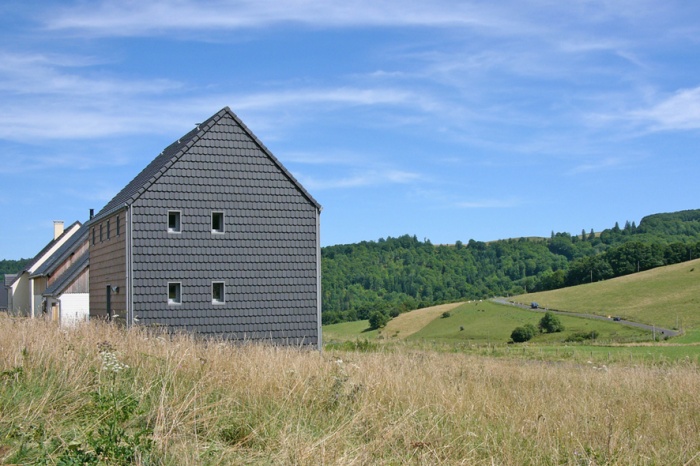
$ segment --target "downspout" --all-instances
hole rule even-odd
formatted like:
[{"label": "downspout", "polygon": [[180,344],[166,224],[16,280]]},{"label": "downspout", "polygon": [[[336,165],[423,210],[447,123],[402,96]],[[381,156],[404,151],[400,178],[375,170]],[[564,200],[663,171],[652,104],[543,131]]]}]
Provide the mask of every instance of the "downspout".
[{"label": "downspout", "polygon": [[133,232],[132,211],[131,207],[127,207],[125,213],[125,220],[127,220],[128,225],[126,229],[126,236],[125,240],[126,252],[126,275],[125,279],[126,297],[126,304],[127,328],[132,328],[134,320],[132,300],[132,285],[131,281],[132,273],[132,238]]},{"label": "downspout", "polygon": [[316,210],[316,247],[317,291],[317,331],[318,351],[322,352],[322,287],[321,272],[322,274],[321,259],[320,234],[320,208]]},{"label": "downspout", "polygon": [[30,301],[29,299],[30,309],[30,318],[34,319],[35,317],[35,311],[34,307],[35,303],[34,296],[34,280],[30,278],[28,278],[29,284],[29,293]]}]

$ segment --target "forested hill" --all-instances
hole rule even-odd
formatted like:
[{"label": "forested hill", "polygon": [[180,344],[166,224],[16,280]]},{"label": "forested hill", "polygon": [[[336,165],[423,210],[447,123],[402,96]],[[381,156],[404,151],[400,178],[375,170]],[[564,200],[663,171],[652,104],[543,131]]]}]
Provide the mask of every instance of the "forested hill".
[{"label": "forested hill", "polygon": [[32,259],[20,259],[18,260],[0,260],[0,280],[6,274],[15,274],[20,272]]},{"label": "forested hill", "polygon": [[700,209],[673,213],[651,215],[642,219],[639,225],[627,221],[622,228],[619,224],[598,234],[583,230],[580,234],[552,233],[550,238],[501,240],[487,243],[471,240],[466,243],[458,241],[453,245],[434,245],[410,235],[346,245],[327,246],[322,249],[323,324],[368,318],[371,312],[379,310],[396,315],[401,312],[444,302],[552,289],[611,278],[700,257]]}]

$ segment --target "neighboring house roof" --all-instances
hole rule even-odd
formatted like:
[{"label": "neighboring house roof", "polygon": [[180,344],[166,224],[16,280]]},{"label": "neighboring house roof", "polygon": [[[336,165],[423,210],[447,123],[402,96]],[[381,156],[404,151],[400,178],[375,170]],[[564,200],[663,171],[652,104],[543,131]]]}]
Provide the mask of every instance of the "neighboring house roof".
[{"label": "neighboring house roof", "polygon": [[5,274],[4,281],[4,285],[6,286],[10,286],[15,279],[17,275],[18,274]]},{"label": "neighboring house roof", "polygon": [[61,295],[67,287],[71,285],[76,278],[89,266],[89,256],[88,252],[86,252],[76,261],[53,283],[46,289],[42,295],[48,297],[55,297]]},{"label": "neighboring house roof", "polygon": [[71,255],[75,253],[88,238],[89,228],[86,223],[80,227],[80,229],[74,234],[59,248],[39,267],[30,275],[30,278],[45,276],[51,276]]},{"label": "neighboring house roof", "polygon": [[51,241],[28,263],[22,271],[18,273],[10,284],[11,285],[25,273],[25,272],[32,273],[35,269],[36,264],[40,262],[44,257],[55,245],[63,240],[67,235],[73,235],[73,229],[76,225],[81,226],[80,222],[77,221],[64,229],[63,233],[57,238]]},{"label": "neighboring house roof", "polygon": [[223,117],[229,115],[240,127],[278,167],[294,184],[305,197],[321,211],[321,206],[286,169],[279,161],[227,106],[169,146],[148,165],[93,218],[88,224],[93,223],[131,204],[159,178]]}]

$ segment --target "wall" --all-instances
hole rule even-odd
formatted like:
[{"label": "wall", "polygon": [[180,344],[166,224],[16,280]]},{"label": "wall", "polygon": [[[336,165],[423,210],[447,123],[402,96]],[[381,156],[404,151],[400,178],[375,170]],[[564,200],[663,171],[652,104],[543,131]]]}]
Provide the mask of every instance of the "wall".
[{"label": "wall", "polygon": [[[317,265],[317,208],[232,118],[225,116],[133,204],[133,297],[134,315],[145,325],[167,325],[171,328],[241,340],[260,339],[283,343],[316,345],[318,340]],[[168,305],[167,286],[170,281],[182,283],[182,305]],[[220,280],[226,284],[226,304],[212,304],[211,283]],[[182,233],[167,232],[168,210],[181,210]],[[225,212],[225,234],[214,234],[211,230],[211,214],[213,210]]]},{"label": "wall", "polygon": [[[119,292],[111,294],[111,302],[113,314],[118,314],[124,319],[126,314],[126,233],[128,226],[126,220],[125,209],[109,217],[105,218],[91,226],[88,238],[90,258],[89,274],[89,287],[90,293],[89,306],[91,318],[107,318],[106,299],[106,286],[119,287]],[[119,236],[116,231],[117,217],[119,217],[120,229]],[[100,225],[102,225],[102,241],[99,233]],[[107,224],[109,220],[109,236],[107,230]],[[93,243],[93,228],[95,232]]]}]

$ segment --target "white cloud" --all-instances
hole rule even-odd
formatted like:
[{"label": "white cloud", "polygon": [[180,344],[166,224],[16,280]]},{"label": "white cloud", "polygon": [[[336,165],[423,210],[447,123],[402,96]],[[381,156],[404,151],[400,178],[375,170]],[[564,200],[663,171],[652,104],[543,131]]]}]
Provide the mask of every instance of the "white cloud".
[{"label": "white cloud", "polygon": [[652,130],[687,130],[700,129],[700,87],[696,87],[689,89],[683,89],[676,92],[671,96],[648,108],[632,111],[627,116],[631,119],[650,125]]},{"label": "white cloud", "polygon": [[131,0],[109,1],[105,0],[96,5],[85,4],[75,7],[51,11],[46,20],[48,29],[59,30],[76,30],[99,36],[159,35],[171,30],[228,30],[259,27],[279,23],[297,23],[317,27],[392,26],[436,26],[449,25],[474,27],[488,30],[513,31],[523,28],[509,18],[508,8],[499,10],[488,3],[483,4],[445,1],[422,2],[414,1],[397,2],[389,0],[355,0],[316,2],[307,0],[286,0],[282,2],[275,0],[222,0],[203,3],[187,0],[155,0],[146,2]]}]

